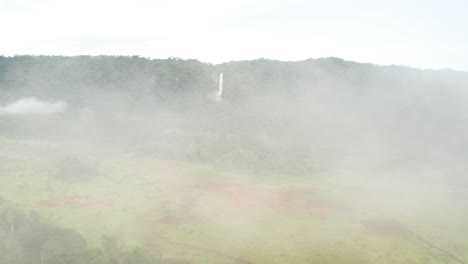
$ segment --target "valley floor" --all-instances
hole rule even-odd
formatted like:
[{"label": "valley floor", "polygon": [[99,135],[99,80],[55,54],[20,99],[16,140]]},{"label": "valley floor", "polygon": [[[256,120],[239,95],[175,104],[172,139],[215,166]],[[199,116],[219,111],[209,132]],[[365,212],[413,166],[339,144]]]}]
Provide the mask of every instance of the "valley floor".
[{"label": "valley floor", "polygon": [[[207,165],[157,159],[135,153],[105,150],[91,152],[78,144],[59,144],[42,141],[0,139],[0,196],[28,210],[35,210],[48,221],[77,230],[85,237],[90,245],[101,246],[102,236],[115,236],[123,245],[136,246],[160,253],[163,264],[222,263],[279,263],[379,263],[468,263],[468,206],[451,191],[436,184],[406,182],[400,179],[378,180],[368,176],[356,175],[346,178],[341,175],[306,175],[302,177],[282,175],[259,175],[221,170]],[[60,163],[71,157],[81,160],[97,169],[90,179],[70,179],[60,174]]]}]

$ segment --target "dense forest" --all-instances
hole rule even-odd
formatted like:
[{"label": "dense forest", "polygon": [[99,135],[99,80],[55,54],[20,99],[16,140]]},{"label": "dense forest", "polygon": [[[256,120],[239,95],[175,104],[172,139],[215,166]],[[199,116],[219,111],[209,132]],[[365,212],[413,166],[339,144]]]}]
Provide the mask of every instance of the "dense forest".
[{"label": "dense forest", "polygon": [[[97,93],[108,93],[124,95],[137,102],[147,99],[160,103],[185,98],[191,95],[192,102],[195,96],[200,100],[206,99],[206,95],[217,88],[217,75],[224,71],[226,79],[225,100],[232,103],[256,97],[267,98],[274,95],[289,96],[292,101],[307,93],[312,94],[320,91],[333,90],[328,92],[334,95],[340,95],[337,91],[362,97],[367,96],[375,96],[399,98],[401,102],[407,100],[416,103],[423,98],[427,105],[436,100],[433,96],[443,94],[443,90],[449,90],[451,95],[456,96],[465,86],[468,79],[468,73],[446,70],[422,70],[401,66],[381,66],[370,64],[357,63],[336,58],[324,58],[293,62],[277,61],[264,59],[232,62],[215,65],[200,62],[196,60],[184,60],[176,58],[162,59],[149,59],[136,56],[83,56],[71,57],[49,56],[24,56],[6,57],[0,56],[0,83],[2,90],[1,101],[6,102],[22,96],[33,96],[65,100],[74,106],[78,106],[91,103]],[[455,98],[437,98],[443,102]]]},{"label": "dense forest", "polygon": [[0,263],[18,264],[41,263],[55,264],[68,263],[72,264],[76,263],[103,264],[154,264],[161,263],[158,255],[153,252],[151,254],[139,248],[130,249],[123,246],[117,237],[105,236],[102,237],[102,247],[98,248],[90,248],[84,238],[75,230],[61,228],[43,219],[34,211],[28,211],[9,201],[1,199],[0,202]]},{"label": "dense forest", "polygon": [[[69,130],[68,135],[89,135],[174,158],[202,160],[226,166],[243,167],[250,170],[257,168],[279,170],[286,170],[291,173],[343,167],[369,168],[418,166],[422,163],[440,170],[463,170],[464,166],[459,161],[445,158],[465,151],[461,146],[468,144],[466,121],[468,117],[468,110],[463,102],[467,99],[468,73],[447,70],[422,70],[401,66],[383,66],[351,62],[336,58],[309,59],[297,62],[274,61],[265,59],[231,62],[216,65],[175,58],[163,59],[117,56],[85,56],[69,57],[47,56],[16,56],[12,57],[0,57],[0,103],[6,105],[22,98],[34,98],[51,101],[60,100],[68,105],[67,111],[59,117],[48,117],[39,124],[37,118],[25,122],[26,117],[1,116],[2,133],[16,133],[32,129],[35,134],[64,134],[62,130]],[[213,95],[217,92],[219,73],[224,73],[224,91],[221,102],[215,102]],[[290,155],[281,155],[286,150]]]}]

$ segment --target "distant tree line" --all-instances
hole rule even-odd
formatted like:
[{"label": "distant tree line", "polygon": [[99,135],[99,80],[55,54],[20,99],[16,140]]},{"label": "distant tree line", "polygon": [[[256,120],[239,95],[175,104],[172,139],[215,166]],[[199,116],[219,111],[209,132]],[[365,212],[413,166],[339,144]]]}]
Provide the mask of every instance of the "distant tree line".
[{"label": "distant tree line", "polygon": [[337,58],[312,59],[296,62],[290,62],[261,59],[249,61],[237,61],[215,65],[192,60],[184,60],[176,58],[162,59],[150,59],[137,56],[77,56],[73,57],[53,56],[20,56],[8,57],[0,56],[0,101],[2,102],[23,96],[32,96],[61,99],[78,105],[84,103],[101,94],[121,93],[136,101],[150,98],[160,102],[169,101],[189,97],[193,99],[206,99],[206,94],[216,89],[218,73],[225,72],[225,96],[229,100],[263,97],[279,94],[292,98],[320,90],[334,94],[338,91],[363,95],[384,92],[398,96],[412,95],[423,92],[435,92],[449,85],[451,90],[461,89],[468,81],[468,73],[446,70],[440,71],[420,70],[402,66],[380,66],[347,61]]}]

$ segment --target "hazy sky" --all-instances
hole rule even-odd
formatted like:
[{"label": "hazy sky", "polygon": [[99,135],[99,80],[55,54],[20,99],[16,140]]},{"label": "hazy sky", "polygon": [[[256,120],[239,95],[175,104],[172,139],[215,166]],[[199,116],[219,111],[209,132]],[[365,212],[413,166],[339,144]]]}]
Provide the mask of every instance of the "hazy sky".
[{"label": "hazy sky", "polygon": [[66,55],[89,54],[93,55],[106,54],[137,55],[155,58],[177,57],[192,58],[215,63],[231,60],[253,59],[261,57],[274,59],[289,60],[334,56],[350,60],[380,64],[401,64],[422,68],[449,68],[468,71],[468,0],[396,0],[388,1],[366,0],[286,0],[282,1],[268,0],[191,0],[78,0],[74,1],[58,0],[0,0],[0,55],[29,54]]}]

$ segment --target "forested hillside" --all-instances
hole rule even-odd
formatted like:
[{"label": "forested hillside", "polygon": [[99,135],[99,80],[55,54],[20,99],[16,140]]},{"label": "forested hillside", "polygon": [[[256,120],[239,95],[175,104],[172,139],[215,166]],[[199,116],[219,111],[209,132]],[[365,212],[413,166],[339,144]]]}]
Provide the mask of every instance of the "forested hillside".
[{"label": "forested hillside", "polygon": [[403,66],[381,66],[351,62],[336,58],[311,59],[297,62],[288,62],[263,59],[252,61],[231,62],[215,65],[200,62],[196,60],[184,60],[176,58],[164,59],[149,59],[136,56],[131,57],[121,56],[83,56],[71,57],[49,56],[24,56],[6,57],[0,56],[0,84],[2,89],[1,100],[5,102],[19,96],[35,96],[47,98],[57,98],[77,104],[88,101],[96,92],[130,94],[135,100],[150,97],[157,101],[163,101],[173,97],[205,95],[217,87],[217,75],[221,72],[225,72],[226,86],[225,99],[229,101],[244,99],[253,95],[268,97],[275,93],[296,97],[304,92],[313,93],[319,90],[333,90],[328,92],[339,96],[338,91],[348,94],[389,96],[400,101],[420,99],[424,93],[426,101],[435,95],[452,94],[466,87],[468,80],[468,73],[445,70],[437,71],[416,69]]},{"label": "forested hillside", "polygon": [[[399,66],[384,66],[356,63],[335,58],[312,59],[296,62],[266,60],[242,61],[213,65],[194,60],[168,59],[150,59],[139,57],[89,56],[67,57],[45,56],[16,56],[12,57],[0,57],[0,102],[4,105],[29,97],[50,101],[59,100],[67,103],[67,111],[60,116],[48,117],[39,124],[34,122],[34,133],[63,134],[61,130],[86,131],[88,136],[112,138],[119,143],[125,142],[134,147],[139,145],[149,151],[176,158],[202,160],[218,163],[241,163],[243,167],[276,167],[281,156],[288,165],[294,160],[294,169],[309,170],[312,163],[316,168],[363,167],[383,166],[400,168],[422,163],[445,169],[461,170],[465,167],[459,161],[446,158],[465,151],[461,146],[468,143],[467,128],[468,109],[463,102],[468,98],[468,72],[422,70]],[[3,134],[14,129],[28,131],[27,117],[15,118],[5,115],[1,117]],[[221,103],[212,99],[217,92],[219,73],[224,73],[224,90]]]}]

